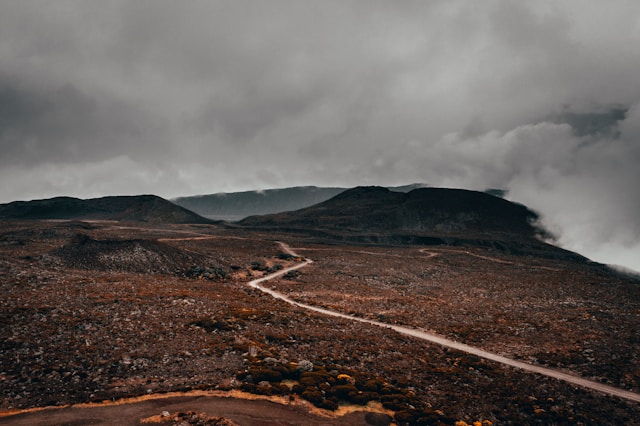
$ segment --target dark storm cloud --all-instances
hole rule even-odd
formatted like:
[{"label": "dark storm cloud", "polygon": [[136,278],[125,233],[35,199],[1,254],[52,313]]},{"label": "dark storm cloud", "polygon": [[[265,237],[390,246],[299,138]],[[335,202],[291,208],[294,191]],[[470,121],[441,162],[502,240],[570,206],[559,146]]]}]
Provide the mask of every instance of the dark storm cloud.
[{"label": "dark storm cloud", "polygon": [[583,113],[566,111],[551,120],[556,122],[569,124],[577,136],[585,136],[589,135],[599,137],[607,136],[608,135],[615,138],[620,136],[619,131],[618,124],[625,119],[628,108],[626,107],[619,106],[615,107],[607,108],[603,111],[595,111]]},{"label": "dark storm cloud", "polygon": [[130,146],[130,142],[140,138],[139,129],[127,113],[127,108],[116,104],[109,105],[104,99],[99,102],[83,93],[70,83],[51,90],[37,91],[27,88],[22,88],[21,84],[0,78],[0,137],[0,148],[3,153],[0,164],[19,164],[30,165],[44,161],[51,162],[85,161],[89,159],[98,159],[109,158],[125,152],[136,152],[136,145]]},{"label": "dark storm cloud", "polygon": [[286,87],[279,88],[253,87],[249,84],[245,86],[236,86],[235,90],[228,93],[219,93],[211,97],[199,112],[192,124],[205,133],[219,133],[222,139],[228,143],[244,143],[254,140],[261,130],[270,128],[285,117],[291,119],[303,114],[323,99],[323,92],[313,87],[296,88]]},{"label": "dark storm cloud", "polygon": [[422,1],[176,1],[44,2],[26,0],[0,3],[0,195],[4,201],[62,194],[88,196],[116,193],[154,192],[169,196],[303,184],[334,185],[426,183],[480,189],[487,187],[508,189],[510,197],[539,209],[546,225],[557,229],[563,243],[572,248],[620,259],[640,254],[638,182],[638,106],[640,102],[639,3],[631,1],[596,2]]}]

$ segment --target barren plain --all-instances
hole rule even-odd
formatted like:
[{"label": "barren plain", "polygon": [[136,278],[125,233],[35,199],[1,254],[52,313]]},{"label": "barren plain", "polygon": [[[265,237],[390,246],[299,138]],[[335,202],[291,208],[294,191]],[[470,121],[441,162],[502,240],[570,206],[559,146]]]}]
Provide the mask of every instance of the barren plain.
[{"label": "barren plain", "polygon": [[[146,420],[179,424],[296,424],[295,413],[305,413],[305,424],[438,424],[636,424],[640,421],[640,405],[401,335],[391,330],[315,313],[282,302],[246,285],[250,280],[303,261],[283,252],[277,241],[287,242],[297,253],[314,260],[312,264],[264,284],[301,302],[364,318],[426,330],[514,359],[557,369],[634,392],[640,392],[640,282],[596,264],[549,258],[509,255],[488,249],[454,246],[378,246],[332,245],[297,235],[267,233],[209,225],[146,225],[138,223],[62,221],[5,221],[0,224],[0,284],[3,298],[0,307],[0,389],[2,394],[0,424],[35,424],[35,415],[61,411],[50,409],[31,414],[20,410],[77,404],[125,401],[129,398],[166,396],[133,415],[130,425]],[[278,405],[260,405],[261,418],[238,417],[238,412],[201,404],[201,398],[239,398],[248,394],[272,399]],[[94,424],[114,424],[116,416],[103,411],[91,417]],[[204,411],[191,417],[174,415],[174,411]]]}]

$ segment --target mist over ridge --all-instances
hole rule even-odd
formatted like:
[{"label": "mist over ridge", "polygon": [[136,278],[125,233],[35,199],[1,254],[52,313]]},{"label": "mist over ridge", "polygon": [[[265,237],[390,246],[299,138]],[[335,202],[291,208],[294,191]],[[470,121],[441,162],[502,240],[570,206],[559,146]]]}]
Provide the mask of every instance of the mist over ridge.
[{"label": "mist over ridge", "polygon": [[558,244],[599,261],[640,269],[640,105],[639,3],[628,1],[601,3],[539,1],[526,3],[492,0],[481,3],[465,0],[394,4],[366,1],[306,3],[281,0],[266,3],[238,2],[175,3],[171,1],[88,3],[65,0],[43,4],[28,1],[0,4],[0,202],[67,196],[84,198],[151,193],[167,198],[307,185],[342,187],[428,182],[431,186],[477,190],[504,188],[509,199],[526,205],[540,214],[541,223],[558,237]]}]

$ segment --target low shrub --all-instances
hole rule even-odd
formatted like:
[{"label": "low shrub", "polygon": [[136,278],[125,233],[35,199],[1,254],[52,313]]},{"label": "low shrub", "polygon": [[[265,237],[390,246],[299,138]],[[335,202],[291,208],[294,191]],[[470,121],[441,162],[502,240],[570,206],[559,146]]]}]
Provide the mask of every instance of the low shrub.
[{"label": "low shrub", "polygon": [[256,393],[257,387],[254,383],[250,383],[246,382],[240,385],[240,389],[245,392],[252,393]]},{"label": "low shrub", "polygon": [[317,386],[328,381],[332,377],[327,374],[325,374],[318,372],[304,372],[300,374],[299,381],[301,385],[306,386]]},{"label": "low shrub", "polygon": [[196,321],[191,322],[190,324],[204,329],[208,331],[218,330],[227,331],[232,330],[231,324],[227,321],[223,319],[209,318],[203,318]]},{"label": "low shrub", "polygon": [[291,393],[291,391],[289,387],[283,384],[279,383],[272,383],[271,387],[272,391],[273,394],[278,395],[286,395]]},{"label": "low shrub", "polygon": [[366,380],[364,383],[358,382],[357,384],[358,388],[364,391],[375,392],[379,392],[385,385],[384,381],[380,379],[368,379],[370,380]]},{"label": "low shrub", "polygon": [[351,401],[350,394],[356,394],[360,391],[353,385],[349,384],[343,385],[337,385],[330,388],[329,394],[337,397],[344,400]]},{"label": "low shrub", "polygon": [[456,424],[456,420],[445,415],[441,412],[430,409],[408,409],[397,411],[394,416],[395,423],[400,426],[409,425],[441,425],[443,426]]},{"label": "low shrub", "polygon": [[282,379],[282,374],[278,371],[265,366],[263,367],[251,367],[248,372],[253,376],[254,382],[259,382],[263,381],[272,382],[280,382]]},{"label": "low shrub", "polygon": [[282,277],[285,279],[290,280],[294,280],[298,278],[301,274],[300,272],[296,270],[293,270],[288,272]]},{"label": "low shrub", "polygon": [[319,408],[325,409],[333,411],[337,410],[338,406],[338,401],[337,401],[330,399],[323,399],[323,400],[319,402],[319,403],[315,405]]},{"label": "low shrub", "polygon": [[378,394],[374,392],[362,391],[357,392],[353,392],[349,394],[349,401],[355,404],[360,405],[367,405],[371,401],[378,401],[380,398]]},{"label": "low shrub", "polygon": [[381,395],[380,399],[384,407],[391,410],[397,411],[401,410],[405,410],[409,408],[409,403],[406,396],[402,394],[392,394],[388,395]]},{"label": "low shrub", "polygon": [[320,403],[324,400],[324,396],[322,394],[320,390],[314,387],[308,387],[299,395],[303,398],[307,400],[317,406]]},{"label": "low shrub", "polygon": [[283,267],[281,264],[274,264],[273,266],[268,268],[267,271],[267,273],[273,273],[278,271],[284,268]]}]

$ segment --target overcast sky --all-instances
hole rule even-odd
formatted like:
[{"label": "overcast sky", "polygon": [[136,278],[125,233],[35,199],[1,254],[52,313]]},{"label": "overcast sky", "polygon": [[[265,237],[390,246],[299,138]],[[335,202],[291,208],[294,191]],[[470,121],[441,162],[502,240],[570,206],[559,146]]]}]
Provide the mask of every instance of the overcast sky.
[{"label": "overcast sky", "polygon": [[271,1],[51,1],[9,0],[0,2],[0,202],[66,195],[82,197],[122,194],[154,193],[166,197],[303,185],[392,185],[416,182],[471,189],[500,188],[510,191],[508,197],[541,212],[544,224],[558,235],[560,244],[600,261],[640,267],[640,1],[377,1],[373,0]]}]

